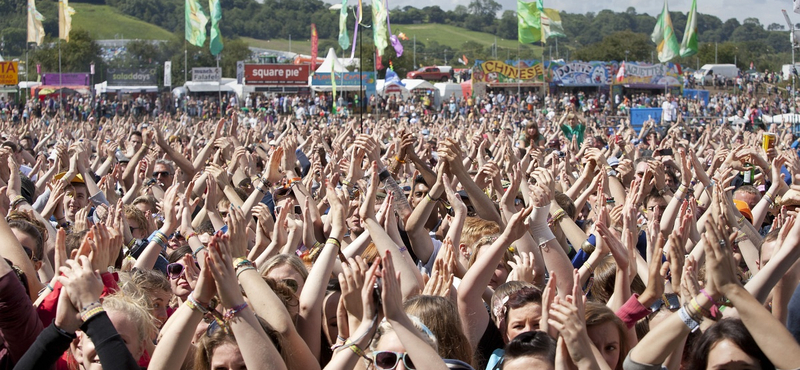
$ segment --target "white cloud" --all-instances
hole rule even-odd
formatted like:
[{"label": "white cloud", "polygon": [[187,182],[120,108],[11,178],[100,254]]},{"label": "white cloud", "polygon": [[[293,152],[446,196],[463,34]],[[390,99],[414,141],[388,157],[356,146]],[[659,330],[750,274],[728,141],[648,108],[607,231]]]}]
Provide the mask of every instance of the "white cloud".
[{"label": "white cloud", "polygon": [[[737,18],[740,22],[746,17],[756,17],[765,26],[775,22],[785,26],[785,21],[781,13],[781,9],[786,9],[793,22],[800,23],[800,14],[791,12],[792,2],[788,0],[698,0],[698,12],[719,17],[723,22],[731,18]],[[624,11],[629,7],[634,6],[638,13],[645,13],[655,16],[660,12],[663,6],[663,2],[658,0],[609,0],[597,3],[590,1],[569,0],[563,1],[552,1],[544,0],[545,6],[573,13],[599,12],[604,9],[610,9],[617,12]],[[671,12],[688,12],[693,0],[670,0],[668,5]],[[420,8],[430,4],[416,0],[390,0],[389,4],[391,8],[409,6]],[[458,5],[468,5],[471,0],[444,0],[436,3],[445,10],[453,9]],[[516,10],[516,0],[496,0],[503,6],[503,10]]]}]

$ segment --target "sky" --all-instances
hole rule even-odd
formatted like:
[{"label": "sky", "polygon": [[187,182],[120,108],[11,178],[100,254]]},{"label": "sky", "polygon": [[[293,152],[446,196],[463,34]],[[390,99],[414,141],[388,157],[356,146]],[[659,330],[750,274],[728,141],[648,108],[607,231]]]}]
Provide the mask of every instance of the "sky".
[{"label": "sky", "polygon": [[[800,22],[800,14],[792,13],[792,0],[697,0],[698,12],[717,16],[723,21],[732,18],[737,18],[740,22],[746,17],[756,17],[764,27],[772,23],[786,24],[780,9],[786,9],[790,18],[795,24]],[[598,2],[581,0],[552,1],[544,0],[545,7],[551,7],[561,11],[566,11],[572,13],[598,12],[603,9],[610,9],[617,12],[624,11],[629,7],[634,7],[638,13],[646,13],[652,16],[659,14],[663,6],[663,2],[656,0],[607,0]],[[669,0],[669,8],[671,12],[688,12],[691,6],[692,0]],[[440,0],[435,3],[446,10],[454,9],[457,5],[468,5],[471,0]],[[418,0],[389,0],[389,8],[408,6],[423,7]],[[503,6],[503,10],[516,10],[517,0],[495,0]]]}]

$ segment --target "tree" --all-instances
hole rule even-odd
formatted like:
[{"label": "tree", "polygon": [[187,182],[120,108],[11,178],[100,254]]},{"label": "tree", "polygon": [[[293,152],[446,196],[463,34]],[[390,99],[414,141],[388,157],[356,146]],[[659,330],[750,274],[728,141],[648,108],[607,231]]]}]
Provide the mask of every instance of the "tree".
[{"label": "tree", "polygon": [[518,36],[518,22],[516,12],[511,10],[505,10],[501,18],[497,23],[497,30],[496,35],[502,38],[507,39],[516,39]]},{"label": "tree", "polygon": [[627,57],[630,60],[638,61],[649,60],[652,47],[648,35],[637,33],[630,31],[620,31],[604,37],[600,43],[596,43],[580,49],[575,52],[573,59],[589,61],[597,60],[601,61],[626,60],[626,51],[628,51]]},{"label": "tree", "polygon": [[30,55],[30,65],[41,64],[41,68],[43,72],[57,72],[59,69],[59,43],[61,51],[61,72],[88,72],[91,63],[95,63],[97,70],[105,65],[101,56],[101,49],[90,36],[88,32],[81,28],[73,28],[70,33],[70,42],[55,40],[55,42],[45,42],[42,47]]},{"label": "tree", "polygon": [[781,24],[777,23],[771,23],[767,28],[768,31],[781,31],[785,30],[785,26]]},{"label": "tree", "polygon": [[752,24],[759,27],[762,27],[758,18],[753,17],[749,17],[744,19],[742,24]]},{"label": "tree", "polygon": [[626,13],[630,15],[634,15],[634,17],[637,13],[635,7],[631,7],[633,6],[626,8]]}]

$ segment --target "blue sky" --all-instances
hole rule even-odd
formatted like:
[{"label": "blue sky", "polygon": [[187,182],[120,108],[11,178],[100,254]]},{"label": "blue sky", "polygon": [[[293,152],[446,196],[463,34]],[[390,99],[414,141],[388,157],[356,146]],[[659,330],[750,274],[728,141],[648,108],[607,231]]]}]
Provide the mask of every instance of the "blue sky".
[{"label": "blue sky", "polygon": [[[737,18],[740,22],[747,17],[757,17],[764,26],[774,23],[786,25],[780,10],[785,8],[794,23],[800,23],[800,14],[792,13],[792,0],[698,0],[698,12],[709,14],[719,17],[723,22],[730,18]],[[658,14],[663,6],[663,2],[658,0],[612,0],[598,1],[572,0],[552,1],[544,0],[545,6],[573,13],[597,12],[603,9],[610,9],[616,11],[623,11],[631,6],[635,7],[638,13],[646,13],[652,15]],[[693,0],[669,0],[669,10],[675,12],[688,12]],[[420,0],[389,0],[389,8],[408,6],[423,7],[428,4],[420,4]],[[445,10],[454,9],[458,5],[468,5],[471,0],[438,0],[437,4]],[[502,5],[504,10],[516,10],[516,0],[496,0]]]}]

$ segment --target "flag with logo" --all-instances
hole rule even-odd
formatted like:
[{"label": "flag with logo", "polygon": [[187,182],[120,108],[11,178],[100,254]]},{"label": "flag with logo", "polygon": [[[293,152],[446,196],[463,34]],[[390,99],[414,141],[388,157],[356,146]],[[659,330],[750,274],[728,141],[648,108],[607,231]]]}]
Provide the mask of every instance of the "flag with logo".
[{"label": "flag with logo", "polygon": [[620,66],[618,70],[615,78],[616,82],[623,82],[623,79],[624,81],[626,71],[625,70],[625,62],[623,61]]},{"label": "flag with logo", "polygon": [[219,23],[222,17],[222,12],[220,0],[209,0],[210,15],[212,23],[210,33],[210,42],[209,46],[211,54],[215,56],[219,54],[223,49],[223,44],[219,27]]},{"label": "flag with logo", "polygon": [[42,44],[45,33],[42,22],[45,18],[37,11],[36,7],[35,0],[28,0],[27,29],[27,42],[30,43],[34,42],[38,45]]},{"label": "flag with logo", "polygon": [[75,13],[75,10],[69,6],[69,0],[59,0],[59,6],[58,10],[59,14],[59,38],[69,42],[69,34],[71,30],[71,25],[72,17]]},{"label": "flag with logo", "polygon": [[541,40],[542,31],[541,30],[541,13],[537,6],[538,2],[527,2],[522,0],[518,0],[518,12],[518,39],[520,43],[533,43]]},{"label": "flag with logo", "polygon": [[342,0],[342,6],[340,10],[339,21],[339,27],[338,42],[341,48],[344,49],[348,48],[350,46],[350,42],[348,33],[347,28],[347,23],[348,11],[347,4],[348,0]]},{"label": "flag with logo", "polygon": [[542,41],[546,42],[546,39],[554,37],[566,37],[561,18],[559,13],[557,10],[549,8],[542,9],[541,17]]},{"label": "flag with logo", "polygon": [[651,40],[657,45],[658,56],[659,62],[667,62],[679,56],[680,54],[680,47],[675,36],[668,8],[667,0],[665,0],[662,12],[658,18],[657,23],[651,36]]},{"label": "flag with logo", "polygon": [[312,23],[311,26],[311,72],[313,73],[316,69],[316,65],[318,54],[318,35],[316,25]]},{"label": "flag with logo", "polygon": [[373,39],[378,55],[383,56],[384,51],[388,46],[388,38],[387,19],[388,13],[383,0],[373,0],[372,3]]},{"label": "flag with logo", "polygon": [[206,38],[206,26],[208,22],[208,18],[198,0],[185,0],[185,39],[191,44],[200,47],[204,45]]},{"label": "flag with logo", "polygon": [[698,53],[697,17],[696,0],[693,0],[692,6],[688,15],[686,26],[683,36],[683,38],[680,49],[680,57],[686,57],[694,55]]}]

